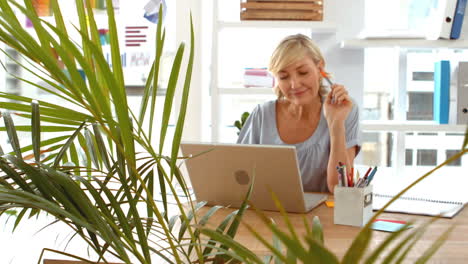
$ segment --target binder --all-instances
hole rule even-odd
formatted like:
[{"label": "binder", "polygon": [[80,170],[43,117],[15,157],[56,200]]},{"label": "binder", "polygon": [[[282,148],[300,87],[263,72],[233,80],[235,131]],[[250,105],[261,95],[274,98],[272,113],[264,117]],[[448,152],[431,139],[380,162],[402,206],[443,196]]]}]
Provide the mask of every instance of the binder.
[{"label": "binder", "polygon": [[456,108],[456,116],[457,124],[466,125],[468,124],[468,62],[459,62],[458,73],[457,85]]},{"label": "binder", "polygon": [[457,0],[457,4],[453,21],[452,26],[450,37],[452,39],[459,39],[461,32],[464,18],[467,1],[468,0]]},{"label": "binder", "polygon": [[453,21],[455,14],[455,10],[457,6],[457,1],[453,0],[442,0],[438,2],[438,10],[442,16],[438,18],[436,18],[440,20],[436,23],[439,23],[440,27],[439,34],[439,38],[450,39],[450,34],[452,30]]},{"label": "binder", "polygon": [[435,63],[434,76],[434,94],[433,98],[434,102],[433,106],[434,120],[440,124],[448,124],[449,118],[450,92],[450,62],[446,60],[442,60]]}]

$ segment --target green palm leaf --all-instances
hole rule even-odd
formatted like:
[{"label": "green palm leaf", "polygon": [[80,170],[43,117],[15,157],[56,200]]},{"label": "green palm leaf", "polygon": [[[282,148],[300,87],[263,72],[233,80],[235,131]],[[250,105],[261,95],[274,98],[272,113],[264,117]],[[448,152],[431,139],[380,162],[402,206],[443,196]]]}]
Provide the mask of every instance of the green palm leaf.
[{"label": "green palm leaf", "polygon": [[346,252],[346,253],[343,258],[342,263],[353,263],[357,262],[362,258],[370,243],[371,238],[372,234],[372,230],[368,227],[364,227],[358,235],[353,241],[353,242],[350,247]]},{"label": "green palm leaf", "polygon": [[40,135],[41,131],[40,122],[40,118],[39,107],[38,102],[34,100],[33,102],[32,100],[32,116],[31,121],[32,139],[34,155],[36,162],[40,162],[40,145],[41,139]]},{"label": "green palm leaf", "polygon": [[162,120],[159,144],[159,152],[162,153],[163,148],[166,136],[169,123],[170,115],[172,111],[172,106],[174,98],[175,91],[180,70],[182,61],[183,52],[186,44],[182,43],[177,50],[169,80],[167,87],[166,96],[164,104],[163,116]]},{"label": "green palm leaf", "polygon": [[5,126],[10,142],[10,143],[18,158],[22,159],[22,154],[20,146],[18,137],[14,123],[9,112],[2,112],[3,117]]},{"label": "green palm leaf", "polygon": [[[83,122],[75,131],[68,139],[67,141],[60,150],[56,158],[55,159],[53,167],[57,167],[62,158],[62,157],[68,149],[73,143],[73,142],[78,134],[80,133],[82,128],[84,127],[85,123]],[[77,166],[79,166],[79,162],[77,157],[75,155],[74,159]],[[76,149],[75,152],[76,154]]]},{"label": "green palm leaf", "polygon": [[[230,257],[234,257],[240,260],[245,263],[259,263],[263,264],[263,261],[257,256],[248,249],[240,244],[230,237],[223,235],[216,231],[212,230],[208,228],[201,228],[200,230],[202,234],[209,236],[209,237],[218,241],[227,247],[233,249],[234,252],[236,252],[236,255],[230,255]],[[225,250],[226,253],[230,251]],[[223,247],[220,249],[224,249]]]},{"label": "green palm leaf", "polygon": [[[180,143],[182,138],[182,130],[184,126],[186,113],[188,102],[189,91],[192,73],[193,67],[195,42],[194,37],[194,33],[192,17],[190,17],[191,33],[191,40],[189,58],[188,64],[187,71],[185,75],[185,79],[183,91],[182,95],[181,106],[179,111],[179,115],[173,139],[170,169],[171,167],[171,178],[176,168],[176,157],[178,156],[179,148]],[[179,182],[183,181],[181,177],[177,179]]]},{"label": "green palm leaf", "polygon": [[[378,258],[387,247],[400,236],[403,235],[407,228],[413,224],[409,223],[408,223],[403,226],[402,226],[400,230],[391,234],[373,251],[371,255],[367,258],[365,263],[369,264],[374,263],[376,262]],[[403,243],[400,244],[403,245]]]}]

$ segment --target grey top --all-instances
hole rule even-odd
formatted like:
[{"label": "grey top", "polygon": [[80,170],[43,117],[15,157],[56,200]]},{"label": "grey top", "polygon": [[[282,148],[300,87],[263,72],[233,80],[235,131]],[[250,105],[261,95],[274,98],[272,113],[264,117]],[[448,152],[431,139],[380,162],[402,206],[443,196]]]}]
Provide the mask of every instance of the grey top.
[{"label": "grey top", "polygon": [[[330,152],[330,138],[328,126],[322,110],[319,123],[315,131],[308,139],[303,142],[295,144],[288,144],[283,142],[279,135],[276,122],[276,99],[257,106],[250,115],[243,127],[238,138],[237,143],[244,144],[292,145],[296,147],[297,156],[302,179],[304,191],[328,192],[327,179],[326,175]],[[346,136],[346,148],[357,146],[357,154],[360,149],[359,114],[358,106],[354,103],[352,109],[345,122]]]}]

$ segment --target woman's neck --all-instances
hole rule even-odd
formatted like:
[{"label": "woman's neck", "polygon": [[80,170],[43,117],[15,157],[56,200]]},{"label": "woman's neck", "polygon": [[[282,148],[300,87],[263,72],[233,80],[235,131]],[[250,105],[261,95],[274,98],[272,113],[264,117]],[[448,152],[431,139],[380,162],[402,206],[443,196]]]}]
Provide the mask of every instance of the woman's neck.
[{"label": "woman's neck", "polygon": [[317,119],[317,116],[320,116],[322,104],[321,99],[320,97],[316,97],[312,103],[301,105],[294,104],[286,100],[283,101],[284,108],[283,108],[289,118],[290,118],[297,121],[306,120]]}]

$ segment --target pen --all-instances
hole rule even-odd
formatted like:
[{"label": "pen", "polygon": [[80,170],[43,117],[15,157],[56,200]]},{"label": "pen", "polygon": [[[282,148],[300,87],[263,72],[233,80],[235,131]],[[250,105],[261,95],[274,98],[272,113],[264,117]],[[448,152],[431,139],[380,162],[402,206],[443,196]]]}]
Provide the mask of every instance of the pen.
[{"label": "pen", "polygon": [[360,178],[356,183],[354,187],[356,188],[360,188],[360,186],[363,180],[363,178]]},{"label": "pen", "polygon": [[341,166],[343,175],[344,179],[345,177],[346,187],[353,187],[351,186],[352,182],[347,173],[346,166],[347,165],[343,165]]},{"label": "pen", "polygon": [[[328,79],[328,74],[322,70],[320,70],[320,73],[322,76],[328,83],[330,87],[330,89],[333,85],[333,84],[329,78]],[[336,103],[335,102],[335,98],[333,95],[332,100],[332,104]]]},{"label": "pen", "polygon": [[356,169],[356,176],[354,180],[355,180],[354,187],[357,188],[358,188],[363,179],[364,178],[361,178],[359,174],[359,170]]},{"label": "pen", "polygon": [[327,73],[322,72],[321,73],[324,78],[328,83],[330,86],[330,88],[333,84],[326,74]]},{"label": "pen", "polygon": [[367,171],[364,176],[364,179],[367,179],[368,176],[372,168],[373,167],[369,167]]},{"label": "pen", "polygon": [[370,184],[370,183],[372,180],[377,170],[377,166],[375,166],[371,173],[369,175],[367,179],[367,185]]}]

